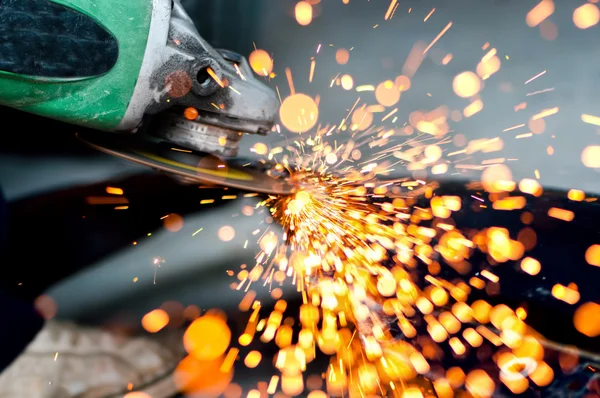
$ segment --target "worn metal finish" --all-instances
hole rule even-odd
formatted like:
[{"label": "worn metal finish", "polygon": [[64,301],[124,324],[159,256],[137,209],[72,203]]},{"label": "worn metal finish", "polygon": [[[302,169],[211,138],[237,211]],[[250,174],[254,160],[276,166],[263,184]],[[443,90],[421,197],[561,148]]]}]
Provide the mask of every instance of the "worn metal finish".
[{"label": "worn metal finish", "polygon": [[239,143],[242,137],[242,133],[232,130],[202,123],[200,117],[194,121],[188,120],[174,113],[165,113],[158,116],[157,126],[149,130],[149,133],[164,140],[183,147],[224,157],[233,157],[237,156]]},{"label": "worn metal finish", "polygon": [[[156,30],[151,30],[155,37],[149,40],[141,75],[135,90],[134,96],[119,129],[130,129],[136,127],[140,116],[144,114],[159,114],[172,107],[195,107],[199,112],[198,122],[209,124],[241,132],[267,134],[274,123],[279,104],[275,92],[255,77],[245,58],[234,52],[214,49],[200,36],[192,21],[186,13],[179,0],[175,0],[172,5],[168,29],[157,20]],[[208,68],[213,71],[217,79],[210,76]],[[192,147],[198,149],[198,144]]]}]

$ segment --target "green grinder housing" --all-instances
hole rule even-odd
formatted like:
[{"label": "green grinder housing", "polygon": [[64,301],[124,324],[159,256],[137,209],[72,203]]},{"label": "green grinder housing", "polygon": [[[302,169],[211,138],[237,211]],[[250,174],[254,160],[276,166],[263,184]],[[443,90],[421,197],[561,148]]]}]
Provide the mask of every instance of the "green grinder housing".
[{"label": "green grinder housing", "polygon": [[[245,58],[235,52],[213,49],[201,36],[178,0],[0,0],[0,104],[93,129],[111,132],[135,132],[156,114],[163,119],[152,134],[169,142],[191,149],[227,156],[236,156],[241,133],[267,134],[271,129],[278,109],[278,100],[273,91],[254,76]],[[199,112],[196,120],[184,120],[183,110],[191,106]]]}]

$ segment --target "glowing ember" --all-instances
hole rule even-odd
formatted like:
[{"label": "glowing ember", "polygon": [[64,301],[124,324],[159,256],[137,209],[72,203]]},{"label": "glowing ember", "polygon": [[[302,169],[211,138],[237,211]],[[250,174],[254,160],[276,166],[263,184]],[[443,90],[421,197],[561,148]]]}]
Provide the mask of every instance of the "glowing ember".
[{"label": "glowing ember", "polygon": [[231,338],[231,333],[225,322],[221,317],[212,314],[208,314],[195,320],[188,328],[183,338],[184,346],[187,352],[196,359],[202,361],[213,361],[222,356],[226,351],[229,345]]},{"label": "glowing ember", "polygon": [[233,227],[229,226],[224,226],[219,229],[218,234],[219,239],[225,242],[231,241],[235,236],[235,230]]},{"label": "glowing ember", "polygon": [[473,72],[468,71],[461,73],[454,78],[452,85],[454,92],[459,96],[465,98],[471,97],[475,95],[480,91],[481,87],[481,83],[479,77]]},{"label": "glowing ember", "polygon": [[305,26],[309,25],[312,21],[313,17],[313,11],[312,6],[309,2],[305,1],[299,1],[295,7],[295,14],[296,20],[300,25]]},{"label": "glowing ember", "polygon": [[399,101],[401,93],[397,86],[390,79],[378,85],[375,91],[375,96],[379,104],[386,106],[393,106]]},{"label": "glowing ember", "polygon": [[269,76],[273,69],[273,61],[269,54],[265,50],[257,49],[252,52],[249,57],[249,63],[251,67],[255,73],[261,76]]},{"label": "glowing ember", "polygon": [[145,315],[142,319],[142,325],[146,331],[152,333],[156,333],[163,329],[169,322],[169,315],[163,309],[157,309],[152,311]]},{"label": "glowing ember", "polygon": [[350,55],[349,51],[343,48],[339,48],[336,52],[335,57],[337,63],[341,65],[344,65],[348,63]]},{"label": "glowing ember", "polygon": [[575,9],[573,16],[573,21],[576,26],[581,29],[587,29],[591,27],[596,25],[600,20],[600,11],[595,4],[587,3]]}]

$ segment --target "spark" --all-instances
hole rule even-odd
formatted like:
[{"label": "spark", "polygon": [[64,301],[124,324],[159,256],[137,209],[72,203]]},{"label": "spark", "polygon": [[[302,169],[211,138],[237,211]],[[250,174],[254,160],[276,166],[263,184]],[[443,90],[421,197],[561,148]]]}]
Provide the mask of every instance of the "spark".
[{"label": "spark", "polygon": [[108,194],[117,195],[123,195],[124,191],[120,188],[112,187],[106,187],[106,191]]},{"label": "spark", "polygon": [[190,150],[183,149],[172,147],[171,150],[181,152],[188,153],[192,153],[192,151]]},{"label": "spark", "polygon": [[483,103],[481,100],[477,99],[467,106],[465,108],[463,113],[465,117],[469,118],[479,112],[483,109]]},{"label": "spark", "polygon": [[384,17],[384,20],[388,20],[390,17],[395,6],[397,2],[397,0],[391,0],[391,1]]},{"label": "spark", "polygon": [[427,54],[427,53],[436,42],[449,30],[453,23],[451,22],[449,22],[442,30],[432,41],[425,49],[422,54],[423,55]]},{"label": "spark", "polygon": [[558,113],[559,109],[558,107],[556,107],[552,108],[546,109],[533,116],[532,115],[532,120],[538,120],[548,116],[554,115],[554,114]]},{"label": "spark", "polygon": [[527,84],[541,76],[545,74],[546,72],[546,70],[544,70],[526,81],[525,82],[524,84]]},{"label": "spark", "polygon": [[529,132],[530,133],[526,133],[515,136],[515,139],[529,138],[529,137],[533,136],[533,133]]},{"label": "spark", "polygon": [[295,90],[293,81],[291,69],[289,68],[285,68],[285,72],[289,87],[290,91],[290,94],[293,95],[295,94]]},{"label": "spark", "polygon": [[587,114],[582,114],[581,116],[581,120],[586,123],[598,126],[600,126],[600,117]]},{"label": "spark", "polygon": [[484,63],[488,62],[489,60],[497,54],[497,50],[494,48],[492,48],[483,58],[482,56],[481,62]]},{"label": "spark", "polygon": [[552,88],[549,88],[545,89],[533,92],[527,93],[526,96],[531,96],[540,94],[554,91],[556,89]]},{"label": "spark", "polygon": [[383,117],[381,121],[383,122],[384,121],[393,115],[398,111],[398,108],[396,108],[394,109],[385,116]]},{"label": "spark", "polygon": [[191,235],[194,236],[196,235],[204,229],[202,228],[200,228]]},{"label": "spark", "polygon": [[213,70],[212,68],[208,67],[206,68],[207,72],[216,83],[222,88],[226,87],[225,86],[223,82],[217,75]]},{"label": "spark", "polygon": [[357,92],[370,91],[375,91],[375,87],[372,85],[360,85],[362,86],[357,86],[356,89]]},{"label": "spark", "polygon": [[433,8],[427,15],[424,19],[424,23],[425,22],[431,17],[431,15],[435,12],[436,8]]},{"label": "spark", "polygon": [[244,76],[239,68],[238,64],[236,63],[235,62],[234,66],[236,70],[236,72],[240,77],[243,81],[247,81],[246,80],[245,76]]},{"label": "spark", "polygon": [[505,132],[520,128],[525,126],[525,124],[521,124],[517,125],[504,129],[503,132]]},{"label": "spark", "polygon": [[275,394],[279,380],[279,376],[275,375],[272,376],[267,388],[267,393],[270,394]]}]

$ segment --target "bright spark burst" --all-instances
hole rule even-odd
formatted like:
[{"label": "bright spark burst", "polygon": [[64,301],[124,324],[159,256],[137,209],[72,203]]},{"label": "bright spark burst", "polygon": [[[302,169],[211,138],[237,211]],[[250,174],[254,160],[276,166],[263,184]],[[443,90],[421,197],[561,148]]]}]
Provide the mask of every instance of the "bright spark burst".
[{"label": "bright spark burst", "polygon": [[[466,170],[482,170],[481,180],[471,184],[473,207],[498,211],[524,210],[528,196],[541,197],[540,172],[535,169],[531,178],[515,182],[507,164],[518,159],[495,156],[475,162],[474,153],[490,154],[504,149],[504,137],[467,140],[461,133],[449,138],[450,123],[481,113],[485,105],[478,96],[485,80],[498,71],[508,55],[501,54],[487,42],[481,48],[487,51],[475,69],[458,74],[451,85],[456,95],[471,101],[461,110],[440,106],[432,110],[414,110],[399,128],[396,104],[426,57],[454,24],[450,20],[430,43],[415,43],[397,79],[371,84],[364,82],[354,88],[356,92],[375,95],[376,104],[362,103],[359,96],[340,123],[319,125],[318,100],[296,92],[291,68],[284,69],[290,96],[282,99],[281,125],[297,134],[284,145],[269,150],[266,144],[255,144],[253,151],[276,163],[276,171],[287,170],[298,191],[290,196],[270,196],[258,204],[284,229],[281,236],[269,230],[255,229],[260,249],[254,267],[243,266],[231,288],[244,293],[238,309],[250,313],[247,324],[237,341],[242,348],[259,338],[262,343],[274,342],[280,349],[274,364],[281,374],[273,375],[263,389],[272,395],[280,388],[286,395],[297,396],[305,390],[303,373],[317,355],[317,348],[331,360],[324,374],[326,390],[330,395],[420,397],[432,393],[423,386],[432,386],[438,397],[453,397],[455,392],[467,390],[472,396],[491,397],[500,382],[515,394],[526,390],[531,383],[543,388],[553,380],[554,372],[544,358],[544,347],[553,346],[526,324],[527,310],[473,298],[475,292],[497,289],[502,277],[495,266],[514,261],[529,278],[539,274],[544,264],[526,255],[533,236],[514,238],[506,228],[493,226],[480,230],[460,231],[451,217],[463,208],[462,198],[437,192],[438,184],[410,178],[388,180],[395,167],[413,171],[431,170],[434,175]],[[459,361],[486,341],[500,351],[486,367],[465,372],[459,366],[432,371],[434,361],[446,351]],[[213,338],[220,344],[218,369],[229,376],[240,349],[223,344],[224,321],[216,316],[219,334],[198,334],[198,340],[207,345]],[[559,112],[559,106],[533,112],[529,119],[502,130],[502,134],[525,127],[532,131],[509,137],[513,139],[529,138],[544,131],[545,119]],[[299,320],[301,329],[296,333],[283,316],[288,304],[280,298],[284,281],[290,282],[302,296]],[[574,319],[577,330],[591,337],[600,335],[600,330],[585,319],[600,316],[600,305],[585,302]],[[576,285],[555,283],[547,294],[571,306],[579,302],[581,296]],[[553,0],[543,0],[526,15],[526,23],[533,27],[542,24],[554,11]],[[257,49],[250,58],[254,72],[267,77],[274,65],[268,53]],[[265,315],[253,289],[256,285],[268,286],[273,298],[278,300],[273,311]],[[584,166],[600,168],[600,146],[588,146],[581,155]],[[304,26],[312,23],[311,3],[302,1],[295,7],[297,22]],[[546,214],[557,222],[571,222],[576,216],[571,210],[551,207]],[[592,245],[584,255],[591,266],[600,266],[600,246]],[[258,350],[246,354],[244,362],[248,368],[257,367],[263,357]],[[350,62],[350,51],[338,47],[333,58],[340,66]],[[221,241],[231,241],[236,233],[230,225],[218,229]],[[372,125],[375,113],[381,112],[381,123],[394,116],[393,128]],[[400,2],[390,0],[383,18],[390,21]],[[548,78],[545,69],[524,82],[533,85]],[[600,117],[582,113],[583,123],[600,126]],[[579,15],[582,27],[597,23],[595,15]],[[587,200],[584,191],[571,190],[568,199],[574,201]],[[351,89],[337,73],[328,85]],[[308,73],[309,83],[315,79],[316,59],[312,57]],[[344,131],[351,138],[339,144],[334,137]],[[361,151],[367,147],[376,153],[365,160]],[[515,112],[529,110],[526,101],[514,107]],[[483,254],[487,261],[471,264],[471,258]],[[453,57],[448,52],[440,63],[445,66]],[[555,90],[550,88],[525,94],[531,96]],[[252,390],[246,395],[261,397],[261,390]],[[451,142],[462,149],[446,151]],[[434,13],[435,7],[423,18],[426,23]],[[208,198],[200,204],[215,202]]]}]

